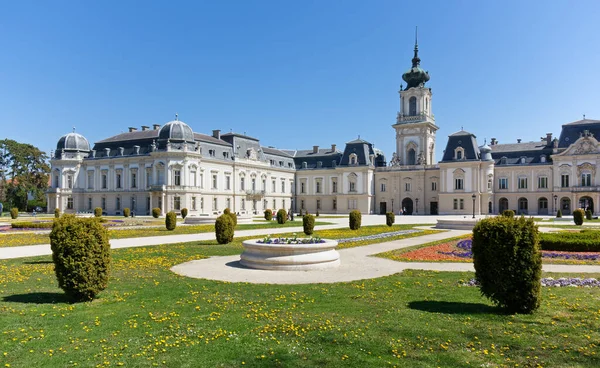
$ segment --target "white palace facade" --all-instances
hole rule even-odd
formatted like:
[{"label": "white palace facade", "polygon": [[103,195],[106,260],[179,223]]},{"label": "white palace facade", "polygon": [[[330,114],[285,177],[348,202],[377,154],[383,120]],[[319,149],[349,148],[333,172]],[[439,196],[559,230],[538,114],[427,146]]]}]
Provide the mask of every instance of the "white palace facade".
[{"label": "white palace facade", "polygon": [[389,163],[382,152],[374,148],[372,143],[359,139],[347,142],[342,150],[334,144],[326,148],[315,146],[306,150],[287,150],[262,146],[257,138],[235,133],[222,134],[218,129],[207,135],[194,132],[190,126],[177,119],[164,125],[142,126],[97,142],[92,148],[84,136],[73,132],[60,138],[51,160],[51,184],[47,194],[49,213],[58,208],[64,212],[88,212],[99,206],[107,214],[121,214],[124,208],[129,208],[137,214],[147,215],[157,206],[163,213],[187,208],[191,215],[221,213],[226,207],[237,213],[261,214],[266,208],[327,213],[347,213],[355,208],[364,213],[404,212],[408,214],[497,214],[508,208],[528,215],[554,215],[559,208],[565,215],[580,207],[590,208],[597,216],[600,199],[600,173],[596,169],[600,155],[600,120],[584,119],[563,125],[559,137],[555,138],[549,132],[537,141],[500,144],[493,137],[489,144],[479,145],[474,134],[461,130],[449,136],[442,159],[436,162],[435,155],[437,127],[432,108],[432,89],[424,86],[430,77],[420,66],[416,43],[412,66],[402,77],[406,85],[400,87],[400,108],[393,128],[396,134],[396,150]]}]

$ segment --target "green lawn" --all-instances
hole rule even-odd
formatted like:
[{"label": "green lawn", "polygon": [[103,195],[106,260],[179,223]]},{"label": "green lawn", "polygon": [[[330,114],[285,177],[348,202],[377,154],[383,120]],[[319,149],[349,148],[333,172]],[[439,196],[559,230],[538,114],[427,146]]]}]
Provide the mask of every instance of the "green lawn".
[{"label": "green lawn", "polygon": [[503,315],[480,296],[478,289],[459,286],[473,274],[414,271],[372,280],[333,284],[293,285],[260,285],[218,282],[180,277],[170,272],[169,267],[182,262],[207,256],[239,254],[240,245],[188,244],[114,250],[110,285],[95,302],[68,305],[57,286],[49,256],[0,262],[0,367],[94,367],[98,366],[161,367],[310,367],[314,366],[365,367],[496,367],[595,367],[599,366],[598,347],[600,343],[600,289],[561,288],[543,289],[543,305],[535,315]]}]

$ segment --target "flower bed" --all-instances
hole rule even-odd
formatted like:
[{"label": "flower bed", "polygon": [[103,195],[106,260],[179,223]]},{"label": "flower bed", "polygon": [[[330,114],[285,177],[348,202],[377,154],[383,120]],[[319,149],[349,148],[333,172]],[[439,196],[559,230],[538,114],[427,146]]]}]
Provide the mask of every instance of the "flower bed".
[{"label": "flower bed", "polygon": [[[541,278],[541,285],[545,287],[600,287],[600,280],[593,278],[563,278],[555,279],[551,277],[546,278]],[[462,286],[479,286],[478,282],[474,278],[465,283],[461,283]]]},{"label": "flower bed", "polygon": [[269,235],[261,240],[255,241],[260,244],[292,244],[296,245],[301,244],[316,244],[323,243],[327,242],[319,237],[303,238],[297,238],[296,234],[292,234],[295,236],[289,238],[283,237],[271,238],[271,236]]}]

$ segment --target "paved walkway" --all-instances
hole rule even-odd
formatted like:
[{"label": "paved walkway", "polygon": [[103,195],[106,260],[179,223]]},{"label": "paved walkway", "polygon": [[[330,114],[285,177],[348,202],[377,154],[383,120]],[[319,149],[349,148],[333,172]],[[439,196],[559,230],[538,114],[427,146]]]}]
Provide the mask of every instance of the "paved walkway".
[{"label": "paved walkway", "polygon": [[[205,259],[192,261],[171,267],[172,271],[180,275],[189,277],[231,282],[242,282],[262,284],[296,284],[344,282],[375,278],[390,275],[401,272],[406,269],[413,269],[443,271],[475,271],[472,263],[403,262],[399,262],[372,256],[379,253],[394,250],[468,234],[471,231],[455,230],[446,232],[346,249],[339,250],[341,265],[335,269],[307,271],[270,271],[250,269],[244,267],[239,264],[239,255],[219,257],[212,257]],[[549,272],[600,273],[600,266],[586,265],[543,265],[543,270]]]}]

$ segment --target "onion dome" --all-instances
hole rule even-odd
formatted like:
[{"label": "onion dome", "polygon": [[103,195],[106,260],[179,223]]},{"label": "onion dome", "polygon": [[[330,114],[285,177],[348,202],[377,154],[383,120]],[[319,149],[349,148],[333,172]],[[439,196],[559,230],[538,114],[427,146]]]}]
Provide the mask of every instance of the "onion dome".
[{"label": "onion dome", "polygon": [[407,72],[402,75],[402,79],[407,83],[405,90],[407,90],[413,87],[422,87],[430,78],[428,72],[423,70],[420,66],[420,59],[418,56],[418,45],[417,38],[415,38],[414,56],[412,60],[412,67]]},{"label": "onion dome", "polygon": [[167,123],[159,130],[159,141],[184,142],[194,142],[194,135],[192,130],[190,126],[183,122],[176,119]]},{"label": "onion dome", "polygon": [[483,145],[479,147],[480,155],[482,161],[492,161],[493,159],[491,154],[492,150],[492,149],[484,140],[484,145]]},{"label": "onion dome", "polygon": [[66,152],[71,151],[77,151],[90,152],[90,146],[88,140],[83,136],[73,131],[73,132],[65,135],[60,138],[57,144],[56,150],[57,152],[64,151]]}]

